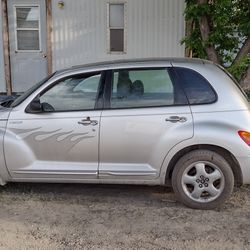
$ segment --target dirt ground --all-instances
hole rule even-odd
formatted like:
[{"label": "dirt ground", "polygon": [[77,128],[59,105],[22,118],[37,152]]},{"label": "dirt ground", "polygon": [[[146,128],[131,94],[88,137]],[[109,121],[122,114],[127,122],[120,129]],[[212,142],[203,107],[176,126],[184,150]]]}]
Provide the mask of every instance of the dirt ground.
[{"label": "dirt ground", "polygon": [[38,184],[10,184],[0,188],[0,249],[113,249],[190,249],[195,250],[208,249],[212,250],[233,249],[250,249],[250,186],[236,188],[232,197],[222,208],[211,211],[201,211],[189,209],[176,201],[174,195],[170,189],[162,187],[107,185]]}]

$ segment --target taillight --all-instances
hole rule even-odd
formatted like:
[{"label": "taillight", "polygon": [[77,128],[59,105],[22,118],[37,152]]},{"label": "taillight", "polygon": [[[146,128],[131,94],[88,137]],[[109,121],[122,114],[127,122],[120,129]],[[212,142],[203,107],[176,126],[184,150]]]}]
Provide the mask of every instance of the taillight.
[{"label": "taillight", "polygon": [[250,146],[250,133],[245,131],[238,131],[239,136],[240,136],[245,143],[249,146]]}]

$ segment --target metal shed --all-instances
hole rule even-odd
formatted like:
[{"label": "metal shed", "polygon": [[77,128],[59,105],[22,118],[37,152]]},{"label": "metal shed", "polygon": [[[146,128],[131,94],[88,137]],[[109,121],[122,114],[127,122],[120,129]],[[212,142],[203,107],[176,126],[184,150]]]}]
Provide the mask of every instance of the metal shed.
[{"label": "metal shed", "polygon": [[185,25],[183,13],[185,5],[184,0],[65,0],[1,0],[0,35],[0,92],[22,92],[53,71],[79,64],[118,59],[149,58],[154,57],[184,57],[184,47],[179,44],[184,35]]}]

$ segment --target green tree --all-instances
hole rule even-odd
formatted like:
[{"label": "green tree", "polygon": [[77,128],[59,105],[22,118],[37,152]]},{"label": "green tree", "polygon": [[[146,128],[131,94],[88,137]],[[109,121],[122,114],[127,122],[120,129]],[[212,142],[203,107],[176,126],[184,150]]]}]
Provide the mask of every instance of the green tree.
[{"label": "green tree", "polygon": [[224,66],[238,79],[244,88],[250,90],[250,0],[186,0],[186,4],[185,15],[187,23],[187,32],[186,37],[182,40],[189,52],[191,51],[194,57],[205,58]]}]

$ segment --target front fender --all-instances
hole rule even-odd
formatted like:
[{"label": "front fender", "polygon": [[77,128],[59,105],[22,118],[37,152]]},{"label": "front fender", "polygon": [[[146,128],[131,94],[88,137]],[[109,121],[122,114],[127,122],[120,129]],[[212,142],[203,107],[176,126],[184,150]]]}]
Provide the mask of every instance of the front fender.
[{"label": "front fender", "polygon": [[7,123],[10,111],[10,109],[1,108],[0,111],[0,185],[5,185],[8,180],[10,180],[10,176],[6,165],[4,151],[4,137],[6,130]]}]

